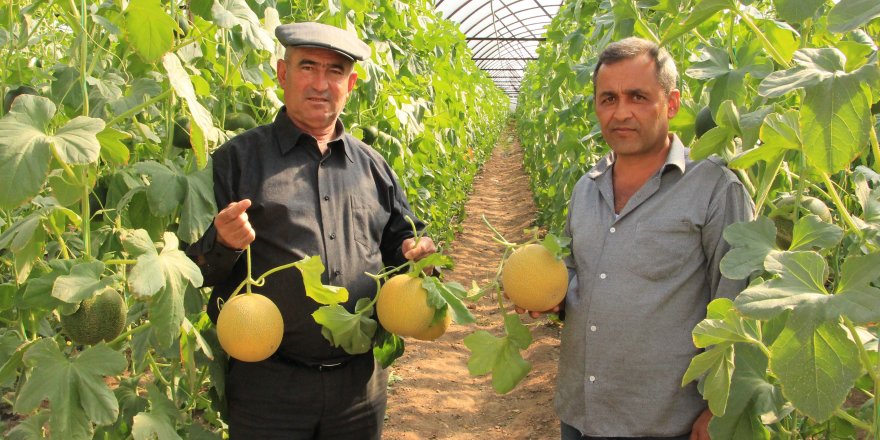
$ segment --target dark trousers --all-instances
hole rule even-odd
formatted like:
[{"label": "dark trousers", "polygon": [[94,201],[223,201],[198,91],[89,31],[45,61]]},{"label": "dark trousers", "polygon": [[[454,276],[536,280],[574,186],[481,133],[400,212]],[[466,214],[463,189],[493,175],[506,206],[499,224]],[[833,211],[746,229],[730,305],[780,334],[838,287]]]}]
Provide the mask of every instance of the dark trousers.
[{"label": "dark trousers", "polygon": [[256,363],[232,361],[227,378],[228,422],[230,440],[329,440],[333,439],[380,440],[386,404],[387,371],[378,366],[370,352],[353,358],[343,366],[323,370],[274,358]]},{"label": "dark trousers", "polygon": [[676,437],[635,437],[637,438],[629,437],[594,437],[582,435],[577,429],[561,421],[561,440],[628,440],[632,439],[649,440],[689,440],[690,436],[690,433]]}]

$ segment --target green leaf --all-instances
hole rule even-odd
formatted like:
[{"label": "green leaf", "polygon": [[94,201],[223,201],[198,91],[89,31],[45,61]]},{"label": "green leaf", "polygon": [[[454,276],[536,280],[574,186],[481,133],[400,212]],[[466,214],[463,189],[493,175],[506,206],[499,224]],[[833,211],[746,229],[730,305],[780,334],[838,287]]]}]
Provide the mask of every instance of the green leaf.
[{"label": "green leaf", "polygon": [[810,314],[794,310],[786,327],[771,347],[770,369],[778,377],[783,393],[799,411],[821,423],[828,419],[834,411],[843,404],[856,379],[861,375],[861,365],[859,361],[857,348],[837,322],[831,321],[816,325],[815,320]]},{"label": "green leaf", "polygon": [[[40,340],[34,340],[19,345],[15,350],[4,362],[0,368],[0,385],[4,385],[9,381],[17,377],[18,370],[23,364],[24,355],[30,347]],[[10,340],[4,336],[3,340],[4,344]]]},{"label": "green leaf", "polygon": [[46,438],[44,434],[45,430],[45,425],[48,421],[50,417],[50,411],[46,410],[42,410],[35,415],[29,417],[9,431],[8,436],[8,440],[42,440]]},{"label": "green leaf", "polygon": [[162,63],[167,73],[170,84],[175,93],[184,100],[195,124],[191,127],[193,134],[190,138],[198,169],[205,168],[208,159],[206,142],[212,143],[217,141],[219,137],[219,130],[213,124],[213,120],[209,111],[201,104],[196,96],[192,81],[183,66],[179,58],[173,53],[166,53],[162,59]]},{"label": "green leaf", "polygon": [[210,166],[202,169],[193,171],[185,176],[185,183],[186,191],[180,213],[179,226],[177,232],[178,237],[185,242],[192,243],[199,239],[210,226],[218,210],[213,190],[212,170]]},{"label": "green leaf", "polygon": [[37,408],[45,398],[49,400],[51,409],[50,426],[53,436],[68,439],[91,439],[92,422],[100,425],[114,423],[118,414],[118,405],[114,395],[104,381],[104,376],[120,374],[125,368],[127,363],[123,355],[110,349],[103,343],[88,348],[72,359],[66,358],[60,351],[55,341],[51,339],[43,339],[27,351],[24,357],[25,364],[33,369],[30,376],[16,399],[14,407],[16,412],[25,413]]},{"label": "green leaf", "polygon": [[782,150],[800,150],[802,146],[801,136],[799,122],[799,113],[795,110],[788,110],[784,114],[772,113],[766,117],[760,131],[760,139],[767,145]]},{"label": "green leaf", "polygon": [[316,323],[322,326],[322,335],[335,347],[340,347],[350,354],[358,354],[365,353],[372,348],[372,341],[378,325],[376,321],[370,317],[374,311],[369,298],[361,298],[357,303],[356,308],[357,312],[353,314],[349,312],[342,306],[338,304],[320,306],[312,315]]},{"label": "green leaf", "polygon": [[153,384],[147,384],[148,397],[150,404],[150,411],[138,413],[134,418],[131,434],[135,440],[179,440],[181,439],[176,430],[176,422],[180,420],[180,411],[170,399]]},{"label": "green leaf", "polygon": [[785,310],[807,305],[819,307],[831,298],[824,286],[827,266],[824,259],[816,252],[789,252],[773,251],[765,261],[765,266],[768,271],[779,274],[778,278],[747,287],[735,300],[735,304],[742,314],[749,318],[765,320],[772,318]]},{"label": "green leaf", "polygon": [[125,27],[132,45],[137,52],[146,62],[151,63],[155,62],[172,49],[174,35],[173,31],[176,26],[175,22],[164,9],[159,0],[131,0],[124,12],[125,20]]},{"label": "green leaf", "polygon": [[707,158],[713,154],[722,155],[725,149],[732,149],[735,133],[729,128],[719,126],[711,129],[698,139],[692,146],[690,152],[690,157],[694,160],[701,160]]},{"label": "green leaf", "polygon": [[767,359],[758,348],[744,343],[736,343],[734,347],[734,369],[731,381],[730,392],[728,397],[724,415],[713,417],[708,428],[712,438],[718,438],[738,440],[753,440],[770,439],[770,434],[760,419],[753,414],[773,414],[775,410],[774,403],[778,403],[780,409],[785,402],[778,390],[766,380]]},{"label": "green leaf", "polygon": [[734,367],[733,356],[733,344],[725,343],[716,346],[694,357],[682,380],[682,386],[694,380],[699,376],[705,373],[703,380],[703,398],[708,401],[712,415],[718,417],[723,416],[726,409]]},{"label": "green leaf", "polygon": [[732,69],[729,56],[726,49],[707,46],[702,49],[701,60],[690,65],[685,72],[686,75],[692,78],[700,80],[710,80],[728,74]]},{"label": "green leaf", "polygon": [[872,103],[870,86],[865,82],[873,81],[880,73],[880,68],[875,64],[869,64],[850,74],[844,74],[842,70],[835,72],[834,76],[813,87],[808,88],[800,116],[800,123],[804,146],[804,153],[809,163],[825,173],[832,174],[848,168],[851,161],[867,147],[871,128],[870,107]]},{"label": "green leaf", "polygon": [[[170,345],[179,334],[185,312],[184,305],[184,296],[188,285],[201,286],[203,281],[199,268],[179,248],[179,242],[174,234],[168,232],[164,233],[164,245],[160,254],[154,249],[137,257],[137,262],[131,270],[128,282],[134,294],[144,298],[153,297],[149,304],[151,321],[159,342],[165,346]],[[132,235],[132,245],[141,245],[145,239],[146,231],[139,230],[123,239],[124,244]]]},{"label": "green leaf", "polygon": [[813,17],[820,7],[824,5],[825,0],[774,0],[774,4],[777,16],[782,20],[795,24],[799,24],[809,18]]},{"label": "green leaf", "polygon": [[840,270],[839,281],[835,290],[835,294],[829,301],[829,310],[825,312],[828,319],[835,318],[840,315],[850,318],[855,324],[860,325],[880,321],[880,290],[870,284],[878,279],[876,268],[880,266],[880,254],[873,253],[867,255],[847,257]]},{"label": "green leaf", "polygon": [[721,273],[729,279],[744,279],[754,272],[763,268],[764,259],[775,247],[776,229],[772,220],[764,216],[760,216],[751,222],[739,222],[726,227],[723,233],[723,237],[733,248],[723,257],[720,266]]},{"label": "green leaf", "polygon": [[106,265],[100,261],[83,262],[81,261],[71,269],[70,275],[61,275],[55,281],[52,291],[52,296],[68,303],[78,303],[83,300],[90,298],[116,283],[112,277],[102,277]]},{"label": "green leaf", "polygon": [[103,130],[96,135],[101,147],[100,156],[105,162],[115,166],[121,166],[126,165],[129,161],[130,153],[125,144],[120,141],[131,138],[130,134],[106,126]]},{"label": "green leaf", "polygon": [[404,339],[399,336],[386,331],[383,327],[379,326],[374,344],[373,351],[374,356],[383,368],[388,368],[398,358],[404,353],[405,347]]},{"label": "green leaf", "polygon": [[730,308],[725,312],[723,318],[719,319],[705,319],[699,323],[697,325],[692,332],[694,342],[696,347],[703,348],[722,343],[748,342],[753,339],[746,331],[741,317],[738,314],[729,299],[720,298],[713,301],[725,300],[730,304]]},{"label": "green leaf", "polygon": [[686,20],[680,24],[676,24],[670,27],[666,34],[662,37],[661,46],[690,31],[707,20],[721,10],[729,9],[738,7],[732,0],[701,0],[692,9]]},{"label": "green leaf", "polygon": [[9,113],[0,120],[0,184],[4,189],[0,194],[0,208],[14,208],[38,193],[48,175],[53,146],[60,160],[70,164],[91,163],[97,160],[100,150],[100,146],[95,135],[103,129],[104,122],[96,118],[78,117],[70,121],[53,136],[45,131],[56,110],[55,104],[49,99],[31,95],[21,95],[15,101]]},{"label": "green leaf", "polygon": [[828,27],[829,31],[839,33],[845,33],[853,30],[859,27],[880,15],[880,5],[874,0],[842,0],[834,6],[828,14]]},{"label": "green leaf", "polygon": [[823,222],[818,216],[810,214],[801,218],[795,223],[792,234],[792,240],[789,250],[795,251],[832,248],[841,242],[844,234],[842,229],[835,224]]},{"label": "green leaf", "polygon": [[215,0],[211,10],[215,23],[222,28],[227,29],[232,29],[236,26],[241,26],[241,36],[251,47],[262,50],[273,52],[275,48],[275,42],[268,32],[261,27],[259,19],[244,0]]},{"label": "green leaf", "polygon": [[508,339],[520,349],[526,349],[532,342],[532,337],[528,328],[522,322],[519,315],[514,313],[504,315],[505,332],[506,331]]},{"label": "green leaf", "polygon": [[516,345],[508,337],[498,338],[483,330],[479,330],[464,338],[465,345],[472,353],[468,363],[468,368],[471,375],[477,376],[492,373],[493,388],[499,393],[505,393],[511,390],[527,375],[531,368],[530,364],[522,358]]},{"label": "green leaf", "polygon": [[[452,311],[455,322],[461,324],[469,324],[475,322],[475,318],[461,300],[467,295],[467,291],[460,284],[454,283],[441,283],[436,277],[427,277],[423,279],[422,286],[428,293],[429,303],[437,309],[447,304]],[[438,305],[430,300],[439,296],[443,301]]]},{"label": "green leaf", "polygon": [[319,256],[314,256],[310,257],[306,257],[292,264],[299,269],[302,274],[306,295],[320,304],[330,305],[347,302],[349,297],[348,291],[343,287],[323,285],[321,281],[321,274],[326,270]]},{"label": "green leaf", "polygon": [[551,233],[548,233],[540,243],[553,254],[556,259],[561,260],[570,255],[570,248],[571,238],[563,236],[558,236]]},{"label": "green leaf", "polygon": [[777,97],[797,89],[812,87],[833,76],[834,72],[843,70],[845,63],[843,55],[839,50],[831,48],[816,49],[812,48],[805,48],[795,52],[793,59],[796,66],[787,70],[774,72],[765,78],[759,86],[759,94],[769,98]]},{"label": "green leaf", "polygon": [[135,163],[134,168],[139,173],[147,174],[150,178],[151,182],[147,190],[147,198],[152,212],[159,217],[171,215],[180,206],[183,199],[184,199],[186,180],[177,170],[173,169],[154,161],[146,161]]}]

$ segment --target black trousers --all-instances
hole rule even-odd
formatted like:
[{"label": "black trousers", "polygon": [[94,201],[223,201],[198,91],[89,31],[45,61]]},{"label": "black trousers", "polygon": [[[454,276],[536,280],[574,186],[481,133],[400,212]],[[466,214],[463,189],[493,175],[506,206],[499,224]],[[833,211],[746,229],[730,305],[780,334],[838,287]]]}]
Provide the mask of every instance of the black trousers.
[{"label": "black trousers", "polygon": [[677,437],[664,437],[660,438],[656,437],[634,437],[636,438],[629,437],[625,438],[621,437],[594,437],[582,435],[577,429],[561,421],[561,439],[564,440],[637,440],[635,439],[644,440],[688,440],[690,437],[690,433],[685,434]]},{"label": "black trousers", "polygon": [[342,366],[323,370],[274,358],[254,363],[233,361],[228,372],[226,386],[230,440],[314,440],[323,439],[380,440],[386,405],[387,372],[376,363],[371,353],[357,356]]}]

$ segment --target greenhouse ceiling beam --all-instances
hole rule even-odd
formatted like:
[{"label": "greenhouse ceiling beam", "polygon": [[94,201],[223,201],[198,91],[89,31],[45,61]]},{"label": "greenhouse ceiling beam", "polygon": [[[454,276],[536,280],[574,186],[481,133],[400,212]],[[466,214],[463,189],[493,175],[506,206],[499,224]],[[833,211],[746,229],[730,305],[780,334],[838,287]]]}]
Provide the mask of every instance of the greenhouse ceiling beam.
[{"label": "greenhouse ceiling beam", "polygon": [[508,42],[531,41],[537,41],[542,42],[547,39],[542,37],[530,38],[508,37],[467,37],[465,41],[501,41]]},{"label": "greenhouse ceiling beam", "polygon": [[471,60],[478,61],[526,61],[537,60],[537,57],[476,57]]}]

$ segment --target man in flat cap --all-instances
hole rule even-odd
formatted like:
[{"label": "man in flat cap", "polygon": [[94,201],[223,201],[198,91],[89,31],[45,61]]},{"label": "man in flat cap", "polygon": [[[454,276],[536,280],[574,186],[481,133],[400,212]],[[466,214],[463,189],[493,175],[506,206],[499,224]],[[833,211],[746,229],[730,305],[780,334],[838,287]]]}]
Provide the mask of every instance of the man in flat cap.
[{"label": "man in flat cap", "polygon": [[[219,298],[227,298],[246,276],[247,264],[241,253],[250,245],[253,275],[310,256],[320,256],[326,269],[321,282],[347,288],[351,297],[344,305],[351,312],[359,299],[375,297],[376,285],[364,272],[379,273],[383,266],[397,266],[409,259],[419,259],[436,251],[432,240],[426,237],[415,243],[407,215],[423,230],[424,224],[416,219],[391,168],[376,151],[347,133],[339,117],[357,79],[353,63],[370,57],[370,47],[350,32],[319,23],[300,23],[278,26],[276,36],[286,48],[285,57],[277,62],[277,75],[285,103],[272,124],[260,126],[232,138],[212,155],[214,188],[217,205],[223,207],[204,236],[187,250],[203,271],[206,286],[214,286],[207,313],[216,322]],[[284,338],[276,354],[261,363],[231,360],[226,385],[230,439],[380,439],[386,403],[387,373],[377,365],[371,352],[353,356],[327,342],[311,315],[320,305],[305,295],[301,274],[295,269],[272,274],[258,291],[275,302],[284,317]]]}]

